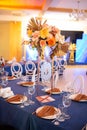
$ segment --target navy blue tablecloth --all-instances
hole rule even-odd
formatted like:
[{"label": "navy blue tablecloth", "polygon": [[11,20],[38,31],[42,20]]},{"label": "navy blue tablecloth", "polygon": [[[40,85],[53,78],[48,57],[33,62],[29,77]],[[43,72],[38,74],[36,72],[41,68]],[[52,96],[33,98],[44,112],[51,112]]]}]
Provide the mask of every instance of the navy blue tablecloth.
[{"label": "navy blue tablecloth", "polygon": [[[17,130],[81,130],[83,126],[87,123],[87,102],[76,102],[72,101],[71,104],[71,105],[68,109],[68,113],[70,114],[71,118],[68,120],[63,121],[65,122],[61,122],[59,126],[55,126],[51,121],[52,120],[43,119],[38,117],[34,114],[33,116],[32,113],[32,112],[36,110],[39,107],[43,105],[51,105],[57,107],[60,102],[61,104],[62,98],[63,93],[62,93],[58,95],[52,95],[52,96],[55,100],[55,101],[47,103],[43,103],[43,104],[38,101],[37,101],[35,97],[39,95],[42,95],[47,94],[41,90],[42,88],[42,86],[37,85],[36,87],[36,91],[33,97],[33,99],[35,102],[35,104],[33,105],[27,106],[23,108],[20,108],[20,106],[15,104],[11,104],[6,102],[5,99],[1,98],[0,99],[0,122],[3,123],[9,124],[16,127]],[[9,85],[15,94],[22,94],[27,91],[27,87],[23,87],[19,85],[17,85],[17,82],[20,80],[15,80],[13,81],[9,81]]]}]

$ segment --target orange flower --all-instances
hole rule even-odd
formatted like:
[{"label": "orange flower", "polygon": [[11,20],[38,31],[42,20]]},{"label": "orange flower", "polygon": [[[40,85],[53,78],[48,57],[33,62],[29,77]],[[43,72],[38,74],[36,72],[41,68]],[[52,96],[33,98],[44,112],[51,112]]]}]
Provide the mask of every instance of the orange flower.
[{"label": "orange flower", "polygon": [[46,46],[46,41],[45,40],[41,40],[40,43],[41,48],[42,46]]},{"label": "orange flower", "polygon": [[55,38],[53,37],[47,40],[48,44],[48,46],[52,47],[53,46],[55,45]]}]

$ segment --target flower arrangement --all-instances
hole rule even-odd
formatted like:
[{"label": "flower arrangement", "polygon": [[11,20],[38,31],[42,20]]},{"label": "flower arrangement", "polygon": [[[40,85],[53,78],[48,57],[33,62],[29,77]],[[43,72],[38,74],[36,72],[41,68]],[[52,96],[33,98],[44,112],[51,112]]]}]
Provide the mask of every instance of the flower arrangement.
[{"label": "flower arrangement", "polygon": [[50,58],[52,59],[55,55],[59,56],[63,55],[67,52],[68,48],[68,44],[64,42],[64,36],[62,35],[61,34],[59,29],[54,26],[50,26],[46,23],[47,21],[46,19],[44,22],[39,18],[31,18],[27,27],[27,33],[29,37],[29,41],[28,44],[31,44],[32,48],[37,48],[39,55],[40,56],[42,57],[40,58],[44,58],[44,50],[46,46],[50,47],[52,51],[51,50]]}]

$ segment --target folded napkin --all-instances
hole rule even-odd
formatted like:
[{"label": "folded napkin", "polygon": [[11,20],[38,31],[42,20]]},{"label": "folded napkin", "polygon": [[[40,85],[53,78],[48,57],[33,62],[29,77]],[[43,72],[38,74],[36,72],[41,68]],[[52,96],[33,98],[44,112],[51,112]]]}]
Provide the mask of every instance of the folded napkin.
[{"label": "folded napkin", "polygon": [[34,85],[34,82],[28,81],[26,82],[20,82],[19,85],[26,86],[30,86]]},{"label": "folded napkin", "polygon": [[61,92],[60,89],[55,87],[55,88],[50,89],[45,92],[49,93],[54,93]]},{"label": "folded napkin", "polygon": [[56,100],[49,95],[44,95],[42,96],[37,96],[36,98],[38,101],[43,103],[55,101]]},{"label": "folded napkin", "polygon": [[23,95],[19,94],[15,95],[5,100],[8,102],[20,102],[21,100],[24,96],[25,95]]},{"label": "folded napkin", "polygon": [[14,94],[10,87],[6,87],[8,88],[1,88],[0,91],[0,96],[4,98],[6,98],[14,95]]},{"label": "folded napkin", "polygon": [[87,100],[87,96],[83,94],[79,94],[73,99],[76,101]]},{"label": "folded napkin", "polygon": [[5,87],[7,88],[1,88],[0,91],[0,95],[1,97],[2,93],[6,92],[11,91],[11,88],[9,87]]},{"label": "folded napkin", "polygon": [[55,114],[56,114],[57,111],[56,110],[53,106],[51,106],[45,105],[47,106],[43,106],[39,111],[36,111],[36,115],[39,117],[44,117],[51,116]]},{"label": "folded napkin", "polygon": [[8,80],[12,80],[16,78],[13,76],[8,76]]},{"label": "folded napkin", "polygon": [[8,62],[6,63],[11,64],[16,61],[16,60],[15,56],[13,59],[8,61]]}]

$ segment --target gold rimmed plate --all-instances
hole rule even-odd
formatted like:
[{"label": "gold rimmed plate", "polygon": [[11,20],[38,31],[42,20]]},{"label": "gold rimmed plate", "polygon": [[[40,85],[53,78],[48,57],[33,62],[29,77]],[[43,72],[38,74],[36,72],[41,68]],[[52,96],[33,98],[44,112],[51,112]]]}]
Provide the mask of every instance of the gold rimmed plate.
[{"label": "gold rimmed plate", "polygon": [[5,100],[8,102],[14,104],[21,104],[23,102],[27,101],[27,97],[23,95],[19,94],[17,94],[15,95],[10,97]]},{"label": "gold rimmed plate", "polygon": [[58,88],[54,88],[52,89],[46,89],[45,92],[51,94],[61,94],[63,92]]},{"label": "gold rimmed plate", "polygon": [[70,99],[74,101],[81,102],[87,102],[87,99],[79,99],[81,100],[75,98],[79,95],[77,94],[73,94],[69,96]]},{"label": "gold rimmed plate", "polygon": [[61,113],[60,109],[55,107],[46,105],[47,106],[42,106],[36,109],[36,115],[41,118],[46,119],[55,119],[58,111],[59,115]]}]

